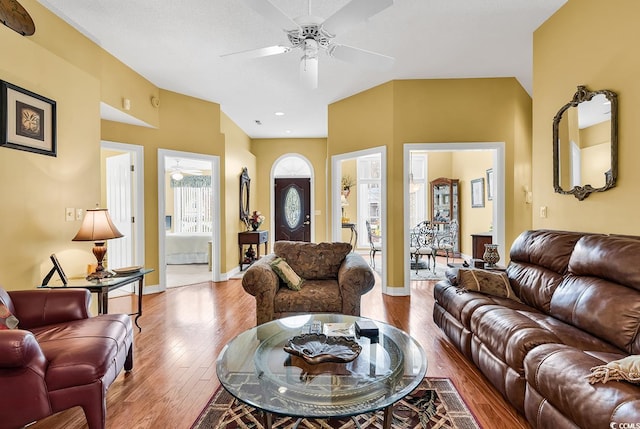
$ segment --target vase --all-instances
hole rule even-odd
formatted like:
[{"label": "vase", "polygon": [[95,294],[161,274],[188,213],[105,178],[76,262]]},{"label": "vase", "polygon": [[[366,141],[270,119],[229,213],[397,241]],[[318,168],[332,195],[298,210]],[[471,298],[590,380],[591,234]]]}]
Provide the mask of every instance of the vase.
[{"label": "vase", "polygon": [[257,222],[252,222],[251,225],[251,227],[253,231],[257,231],[261,224]]},{"label": "vase", "polygon": [[498,244],[485,244],[485,250],[482,258],[486,264],[487,267],[495,267],[496,263],[500,260],[500,256],[498,252]]}]

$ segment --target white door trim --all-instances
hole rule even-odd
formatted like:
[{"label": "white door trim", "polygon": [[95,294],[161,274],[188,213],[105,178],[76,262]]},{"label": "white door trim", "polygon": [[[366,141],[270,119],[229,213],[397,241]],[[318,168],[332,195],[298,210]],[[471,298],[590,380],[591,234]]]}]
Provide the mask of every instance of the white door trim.
[{"label": "white door trim", "polygon": [[387,264],[387,186],[387,149],[385,145],[364,150],[336,155],[331,156],[331,194],[326,198],[331,198],[332,206],[331,216],[327,217],[331,225],[331,237],[332,241],[340,241],[342,230],[342,219],[340,199],[341,190],[342,167],[341,163],[346,160],[370,155],[379,154],[381,158],[381,185],[380,194],[381,204],[380,211],[381,211],[382,269],[381,281],[382,293],[388,294],[387,279],[388,275]]}]

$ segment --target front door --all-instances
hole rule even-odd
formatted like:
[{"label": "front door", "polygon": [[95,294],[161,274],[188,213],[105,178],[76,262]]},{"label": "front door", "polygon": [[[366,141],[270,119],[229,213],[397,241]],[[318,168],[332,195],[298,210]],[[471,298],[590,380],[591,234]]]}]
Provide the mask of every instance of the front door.
[{"label": "front door", "polygon": [[275,241],[287,240],[294,241],[302,241],[309,242],[311,235],[310,196],[310,178],[282,178],[280,179],[275,179],[275,214]]}]

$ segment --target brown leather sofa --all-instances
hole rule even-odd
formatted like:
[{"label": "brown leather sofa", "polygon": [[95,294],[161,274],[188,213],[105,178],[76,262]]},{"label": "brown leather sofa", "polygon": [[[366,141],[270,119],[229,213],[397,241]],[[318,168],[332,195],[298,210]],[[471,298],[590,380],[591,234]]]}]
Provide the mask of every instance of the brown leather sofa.
[{"label": "brown leather sofa", "polygon": [[520,301],[472,292],[461,293],[453,275],[450,280],[439,282],[435,287],[434,321],[468,359],[472,360],[487,378],[518,411],[522,413],[534,428],[581,428],[586,429],[640,427],[640,386],[622,381],[590,384],[587,378],[592,368],[631,355],[640,354],[640,237],[628,237],[545,230],[523,232],[512,245],[507,273],[510,284]]},{"label": "brown leather sofa", "polygon": [[0,300],[19,321],[18,329],[0,330],[0,429],[11,429],[20,427],[58,412],[76,406],[82,407],[90,429],[104,428],[106,417],[106,391],[122,369],[131,370],[133,333],[130,317],[126,315],[112,314],[91,317],[89,313],[90,292],[85,289],[44,289],[7,292],[0,287]]},{"label": "brown leather sofa", "polygon": [[[351,245],[347,243],[315,243],[284,241],[279,241],[274,244],[274,252],[263,257],[250,266],[243,276],[242,285],[246,292],[254,296],[256,301],[257,325],[276,319],[303,313],[318,312],[338,313],[359,316],[361,296],[371,290],[376,282],[373,272],[362,256],[351,251]],[[305,279],[302,289],[298,291],[287,288],[270,265],[277,257],[283,258],[299,276]]]}]

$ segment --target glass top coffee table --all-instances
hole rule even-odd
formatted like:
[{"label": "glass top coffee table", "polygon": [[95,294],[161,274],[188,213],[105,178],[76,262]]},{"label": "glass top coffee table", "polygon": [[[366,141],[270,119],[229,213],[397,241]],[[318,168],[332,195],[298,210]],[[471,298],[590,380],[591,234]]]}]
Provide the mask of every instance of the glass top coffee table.
[{"label": "glass top coffee table", "polygon": [[[371,321],[369,319],[337,314],[312,314],[285,318],[269,322],[243,332],[228,343],[221,352],[216,363],[217,375],[224,388],[240,401],[263,412],[265,429],[271,428],[272,413],[294,417],[319,418],[346,417],[384,409],[384,428],[390,428],[393,404],[407,395],[421,382],[425,375],[427,364],[424,352],[420,345],[405,332],[390,325],[376,321],[379,336],[372,338],[354,335],[353,324],[358,320]],[[302,357],[286,352],[283,347],[292,339],[305,331],[309,325],[319,320],[325,328],[330,326],[350,329],[346,335],[354,340],[361,349],[355,359],[344,363],[327,362],[312,364]],[[319,336],[332,343],[330,337]]]}]

